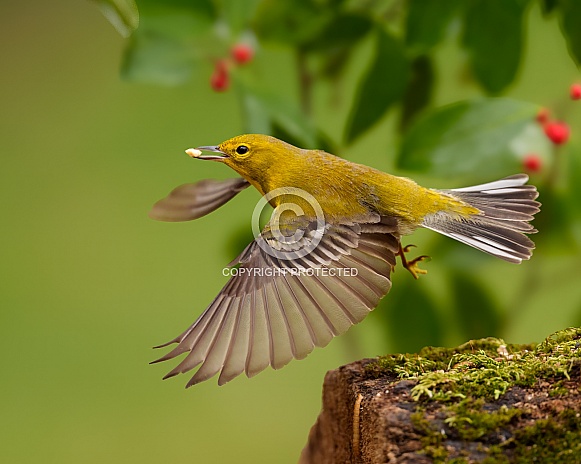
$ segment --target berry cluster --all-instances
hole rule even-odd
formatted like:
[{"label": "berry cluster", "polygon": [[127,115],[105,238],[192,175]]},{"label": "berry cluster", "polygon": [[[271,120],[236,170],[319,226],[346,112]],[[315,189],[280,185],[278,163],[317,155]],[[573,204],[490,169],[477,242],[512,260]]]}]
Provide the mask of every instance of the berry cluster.
[{"label": "berry cluster", "polygon": [[541,124],[547,137],[556,145],[564,144],[569,139],[569,126],[565,122],[561,121],[551,120],[551,116],[550,111],[546,108],[541,108],[537,114],[536,119],[539,124]]},{"label": "berry cluster", "polygon": [[[541,108],[536,115],[536,120],[543,128],[544,132],[547,137],[556,147],[564,144],[569,140],[570,132],[569,125],[563,121],[555,120],[551,119],[551,112],[546,108]],[[542,168],[542,159],[535,153],[527,154],[523,159],[523,168],[530,172],[539,172]],[[573,100],[581,100],[581,84],[575,83],[570,86],[570,98]]]},{"label": "berry cluster", "polygon": [[238,43],[233,46],[230,51],[230,57],[220,59],[215,62],[214,71],[210,79],[210,84],[213,90],[219,92],[226,91],[230,84],[230,70],[232,66],[244,65],[250,62],[254,56],[254,52],[253,48],[246,44],[242,43]]}]

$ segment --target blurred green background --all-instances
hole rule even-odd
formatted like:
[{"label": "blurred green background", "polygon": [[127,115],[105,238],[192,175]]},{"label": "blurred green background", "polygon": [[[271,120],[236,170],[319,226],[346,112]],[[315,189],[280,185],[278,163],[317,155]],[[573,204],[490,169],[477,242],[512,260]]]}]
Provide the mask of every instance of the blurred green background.
[{"label": "blurred green background", "polygon": [[[407,166],[400,153],[419,139],[401,139],[399,111],[378,114],[378,123],[353,129],[352,103],[361,93],[362,70],[368,69],[375,43],[369,35],[356,42],[340,72],[320,80],[315,74],[311,94],[311,118],[302,119],[297,71],[297,44],[250,38],[257,57],[235,76],[232,88],[222,93],[211,90],[212,60],[198,57],[178,72],[181,85],[157,85],[151,77],[151,69],[164,75],[153,59],[140,68],[131,62],[139,35],[124,40],[101,14],[95,2],[64,0],[57,2],[4,0],[0,4],[1,112],[3,277],[0,343],[4,356],[1,386],[0,462],[90,463],[119,462],[295,463],[320,409],[321,386],[326,371],[362,357],[416,349],[427,344],[455,345],[473,337],[500,336],[513,343],[537,342],[553,331],[581,323],[581,271],[580,144],[581,102],[568,101],[568,86],[581,77],[559,28],[559,12],[543,16],[542,9],[557,2],[525,2],[523,40],[517,77],[499,85],[469,72],[470,54],[458,44],[459,24],[452,21],[429,54],[436,78],[428,105],[420,105],[427,115],[443,105],[488,94],[508,96],[531,106],[530,121],[541,104],[555,110],[571,127],[571,140],[555,154],[538,127],[511,141],[511,164],[501,164],[495,175],[507,175],[521,169],[522,144],[543,158],[543,170],[531,177],[540,186],[545,210],[538,221],[537,250],[531,261],[515,267],[423,230],[403,242],[418,244],[418,253],[432,255],[428,275],[417,281],[398,269],[393,278],[393,291],[367,320],[323,349],[278,371],[269,370],[250,380],[240,377],[219,389],[214,379],[185,391],[186,376],[160,381],[171,365],[147,365],[160,354],[149,349],[183,332],[226,282],[221,270],[239,251],[250,232],[250,214],[259,195],[250,189],[212,215],[187,224],[158,223],[147,218],[149,207],[175,186],[205,178],[233,177],[224,165],[191,161],[182,151],[190,146],[217,144],[252,127],[244,88],[249,82],[267,89],[298,109],[277,128],[299,139],[330,145],[343,157],[414,178],[429,187],[457,187],[486,180],[491,161],[467,172],[438,173]],[[393,35],[405,34],[405,2],[368,2],[394,16]],[[207,48],[224,55],[237,36],[224,37],[218,26],[205,25]],[[316,67],[322,59],[312,54],[305,63]],[[423,132],[420,123],[408,131]]]}]

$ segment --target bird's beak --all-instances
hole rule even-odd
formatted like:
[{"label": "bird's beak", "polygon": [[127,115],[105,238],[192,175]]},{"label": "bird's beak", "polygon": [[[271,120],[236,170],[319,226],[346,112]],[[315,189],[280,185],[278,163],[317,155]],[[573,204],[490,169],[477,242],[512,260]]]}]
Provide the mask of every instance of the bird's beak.
[{"label": "bird's beak", "polygon": [[[194,158],[206,160],[219,160],[227,158],[227,155],[223,152],[216,146],[199,146],[201,147],[187,149],[185,152],[191,157]],[[202,155],[202,151],[209,151],[217,154],[212,155]]]}]

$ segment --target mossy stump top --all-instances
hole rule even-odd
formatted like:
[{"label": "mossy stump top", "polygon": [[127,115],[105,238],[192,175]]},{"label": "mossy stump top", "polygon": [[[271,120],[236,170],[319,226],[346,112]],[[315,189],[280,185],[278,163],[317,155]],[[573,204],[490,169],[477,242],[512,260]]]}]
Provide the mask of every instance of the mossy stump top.
[{"label": "mossy stump top", "polygon": [[475,340],[452,349],[427,347],[416,354],[394,355],[362,360],[329,372],[326,376],[323,391],[323,409],[310,433],[308,442],[300,458],[300,464],[353,463],[581,463],[581,328],[570,328],[553,334],[540,344],[512,345],[495,338]]}]

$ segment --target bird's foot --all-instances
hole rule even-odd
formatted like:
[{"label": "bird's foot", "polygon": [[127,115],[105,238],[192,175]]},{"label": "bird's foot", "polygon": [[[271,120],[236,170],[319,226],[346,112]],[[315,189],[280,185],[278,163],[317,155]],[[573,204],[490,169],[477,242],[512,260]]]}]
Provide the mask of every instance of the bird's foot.
[{"label": "bird's foot", "polygon": [[415,247],[415,245],[408,245],[403,248],[400,242],[398,255],[400,256],[403,267],[409,271],[415,279],[418,279],[420,274],[427,274],[427,270],[422,269],[419,267],[419,263],[425,260],[430,260],[430,257],[426,255],[422,255],[409,261],[406,257],[406,253],[408,253],[412,247]]}]

